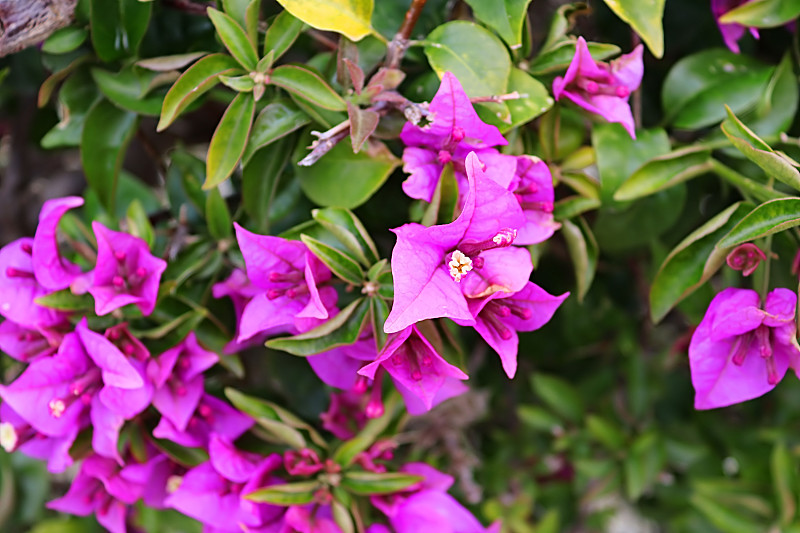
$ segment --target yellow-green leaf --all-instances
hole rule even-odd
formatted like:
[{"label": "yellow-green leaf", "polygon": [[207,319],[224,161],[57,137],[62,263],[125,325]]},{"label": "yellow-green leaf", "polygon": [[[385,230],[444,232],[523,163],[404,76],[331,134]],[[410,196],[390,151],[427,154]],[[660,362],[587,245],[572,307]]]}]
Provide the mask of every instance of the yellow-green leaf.
[{"label": "yellow-green leaf", "polygon": [[663,57],[664,44],[662,20],[664,9],[665,0],[604,0],[610,9],[621,19],[630,25],[634,31],[639,34],[650,50],[652,54],[658,58]]},{"label": "yellow-green leaf", "polygon": [[357,41],[373,32],[370,22],[373,9],[373,0],[277,0],[284,8],[297,18],[317,29],[332,31],[343,34],[353,41]]}]

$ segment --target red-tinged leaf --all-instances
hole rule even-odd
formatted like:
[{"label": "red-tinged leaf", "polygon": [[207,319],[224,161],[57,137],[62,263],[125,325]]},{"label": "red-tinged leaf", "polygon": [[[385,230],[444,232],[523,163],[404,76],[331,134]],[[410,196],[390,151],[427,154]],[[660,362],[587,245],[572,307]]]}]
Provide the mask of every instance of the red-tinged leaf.
[{"label": "red-tinged leaf", "polygon": [[129,143],[135,133],[138,122],[137,114],[119,109],[107,100],[100,100],[88,113],[81,137],[81,159],[88,184],[97,194],[101,202],[109,213],[113,213],[118,175]]},{"label": "red-tinged leaf", "polygon": [[370,110],[364,110],[348,101],[347,107],[350,124],[351,143],[354,153],[358,153],[368,138],[375,130],[378,125],[380,117],[377,112]]},{"label": "red-tinged leaf", "polygon": [[242,67],[249,71],[255,70],[258,60],[258,56],[255,48],[249,39],[244,29],[231,17],[213,8],[208,8],[207,13],[220,38],[233,57],[237,60]]},{"label": "red-tinged leaf", "polygon": [[340,111],[347,109],[344,101],[322,78],[312,71],[298,65],[283,65],[274,69],[270,76],[270,82],[288,91],[296,94],[325,109]]},{"label": "red-tinged leaf", "polygon": [[203,185],[203,189],[210,189],[217,186],[228,178],[237,166],[244,151],[255,112],[255,102],[251,93],[241,93],[236,96],[227,109],[216,129],[210,143],[206,163],[206,179]]},{"label": "red-tinged leaf", "polygon": [[181,75],[166,95],[162,106],[161,117],[157,127],[157,131],[162,131],[168,127],[183,110],[218,83],[218,76],[232,74],[240,70],[238,64],[232,57],[222,54],[212,54],[204,57],[195,63]]},{"label": "red-tinged leaf", "polygon": [[273,50],[275,61],[284,54],[297,38],[304,27],[304,23],[300,20],[292,15],[289,11],[282,11],[272,22],[267,30],[264,45],[264,55]]}]

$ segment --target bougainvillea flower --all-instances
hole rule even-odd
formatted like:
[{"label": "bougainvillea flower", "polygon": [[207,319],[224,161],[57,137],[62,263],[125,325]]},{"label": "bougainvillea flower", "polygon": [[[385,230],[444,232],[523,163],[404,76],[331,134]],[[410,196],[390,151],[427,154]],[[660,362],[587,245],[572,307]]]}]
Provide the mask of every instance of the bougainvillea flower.
[{"label": "bougainvillea flower", "polygon": [[187,472],[179,486],[166,500],[166,505],[209,526],[227,532],[256,531],[281,519],[284,513],[284,508],[273,505],[254,502],[241,497],[249,492],[277,482],[271,473],[282,465],[281,455],[273,454],[263,459],[247,482],[243,483],[232,482],[216,471],[210,461],[199,465]]},{"label": "bougainvillea flower", "polygon": [[61,473],[74,463],[69,451],[78,433],[77,426],[73,432],[61,437],[50,437],[39,432],[15,412],[8,403],[4,402],[0,406],[0,445],[8,454],[18,450],[24,454],[47,462],[48,471],[52,473]]},{"label": "bougainvillea flower", "polygon": [[98,315],[103,315],[128,304],[134,304],[140,309],[143,315],[149,315],[155,307],[161,277],[167,265],[166,261],[152,255],[146,242],[142,239],[126,233],[114,231],[95,221],[91,224],[97,240],[98,253],[92,284],[87,291],[95,298],[95,310]]},{"label": "bougainvillea flower", "polygon": [[[400,468],[404,472],[422,476],[422,481],[404,492],[386,497],[372,497],[372,503],[386,515],[395,533],[478,533],[499,532],[499,523],[486,528],[465,508],[456,500],[446,492],[453,482],[452,478],[423,463],[410,463]],[[376,532],[386,531],[386,528],[373,526],[369,531]]]},{"label": "bougainvillea flower", "polygon": [[63,321],[64,314],[34,303],[35,299],[49,292],[39,284],[34,274],[32,257],[33,243],[33,238],[22,238],[13,241],[0,249],[0,314],[7,319],[27,328],[36,329],[40,327],[57,324]]},{"label": "bougainvillea flower", "polygon": [[44,203],[39,215],[39,221],[33,241],[32,253],[33,267],[37,280],[41,285],[49,290],[59,290],[67,288],[78,277],[82,274],[80,267],[62,258],[58,248],[57,233],[57,227],[60,220],[68,210],[81,206],[84,202],[83,198],[72,196],[49,200]]},{"label": "bougainvillea flower", "polygon": [[0,350],[13,358],[23,362],[30,362],[38,358],[53,355],[57,350],[65,333],[66,328],[71,329],[71,325],[65,316],[63,323],[46,327],[33,328],[27,328],[7,319],[0,323]]},{"label": "bougainvillea flower", "polygon": [[592,58],[585,40],[579,36],[576,45],[576,52],[564,77],[557,77],[553,83],[554,99],[559,100],[563,95],[577,105],[588,111],[599,115],[609,122],[616,122],[622,124],[631,136],[635,139],[635,124],[628,101],[629,95],[639,87],[643,74],[642,45],[638,45],[631,53],[623,55],[610,63],[598,62]]},{"label": "bougainvillea flower", "polygon": [[204,391],[203,372],[213,366],[218,360],[217,354],[204,349],[199,345],[194,332],[190,332],[184,340],[174,347],[164,352],[157,358],[151,359],[148,364],[147,372],[155,387],[152,402],[163,416],[171,421],[178,430],[182,431],[186,429],[188,422],[199,403]]},{"label": "bougainvillea flower", "polygon": [[458,368],[450,364],[439,355],[428,340],[421,334],[414,324],[399,332],[389,336],[384,347],[374,362],[359,370],[360,375],[373,379],[379,367],[383,367],[396,383],[400,384],[420,399],[428,411],[433,407],[435,397],[448,378],[465,381],[469,377]]},{"label": "bougainvillea flower", "polygon": [[797,368],[800,361],[800,350],[794,340],[796,329],[794,318],[797,298],[793,291],[781,288],[775,289],[769,293],[762,309],[758,293],[748,289],[728,288],[721,292],[712,300],[704,317],[693,334],[689,348],[689,359],[693,385],[696,393],[695,409],[708,409],[726,406],[758,397],[773,389],[783,377],[789,367]]},{"label": "bougainvillea flower", "polygon": [[364,427],[368,419],[365,412],[365,408],[368,400],[365,387],[360,388],[355,387],[351,390],[330,394],[331,402],[328,410],[320,415],[322,427],[341,440],[348,440]]},{"label": "bougainvillea flower", "polygon": [[330,507],[326,505],[304,506],[299,506],[295,505],[288,508],[284,516],[284,522],[285,528],[280,533],[342,533],[342,531],[332,518]]},{"label": "bougainvillea flower", "polygon": [[223,348],[223,353],[227,354],[236,353],[248,347],[263,344],[266,335],[257,335],[241,343],[236,340],[240,337],[239,325],[245,308],[252,298],[263,292],[263,291],[251,283],[244,270],[237,268],[231,272],[229,277],[222,281],[212,285],[212,293],[215,298],[229,297],[233,305],[236,322],[236,333],[231,341]]},{"label": "bougainvillea flower", "polygon": [[766,259],[765,253],[753,243],[745,243],[738,246],[727,255],[726,260],[729,267],[735,270],[741,271],[743,276],[747,277],[753,273],[757,268],[761,261]]},{"label": "bougainvillea flower", "polygon": [[517,331],[533,331],[546,324],[569,293],[558,296],[551,295],[531,281],[520,291],[512,294],[498,292],[481,299],[470,299],[469,305],[475,317],[475,329],[499,355],[504,369],[509,378],[513,378],[517,369],[518,339]]},{"label": "bougainvillea flower", "polygon": [[404,192],[411,197],[430,202],[444,166],[451,161],[455,164],[456,174],[465,172],[462,165],[467,154],[471,151],[477,151],[480,158],[487,164],[493,164],[506,156],[492,158],[493,154],[501,155],[495,151],[484,153],[483,149],[507,144],[506,140],[495,126],[489,125],[481,121],[456,77],[448,71],[443,76],[440,86],[429,107],[431,122],[423,127],[417,126],[409,122],[404,125],[400,137],[407,146],[403,153],[404,171],[411,175],[402,185]]},{"label": "bougainvillea flower", "polygon": [[239,437],[254,425],[254,420],[231,406],[222,400],[204,393],[194,413],[188,421],[185,430],[181,431],[166,417],[162,417],[159,423],[153,431],[154,437],[171,440],[186,447],[208,447],[211,436],[215,434],[233,441]]},{"label": "bougainvillea flower", "polygon": [[127,480],[117,464],[113,461],[93,454],[86,458],[66,495],[48,503],[46,507],[58,511],[81,516],[95,515],[99,523],[113,533],[127,533],[126,521],[129,505],[134,503],[142,494],[143,486]]},{"label": "bougainvillea flower", "polygon": [[555,221],[553,216],[554,200],[554,191],[551,173],[546,163],[540,159],[532,156],[517,156],[516,161],[516,172],[509,188],[516,195],[525,216],[526,221],[518,230],[515,244],[522,245],[536,244],[547,240],[561,225]]},{"label": "bougainvillea flower", "polygon": [[[84,319],[76,327],[76,331],[65,336],[57,354],[52,357],[39,359],[33,363],[9,386],[0,386],[0,396],[24,419],[40,432],[50,436],[65,436],[88,423],[89,409],[96,394],[106,406],[127,418],[145,409],[147,397],[142,398],[139,392],[144,386],[143,378],[120,351],[103,336],[89,330]],[[128,394],[112,389],[124,389]]]},{"label": "bougainvillea flower", "polygon": [[743,25],[736,23],[721,23],[719,19],[728,12],[737,7],[748,2],[750,0],[711,0],[711,10],[717,24],[726,46],[734,53],[740,53],[738,42],[744,35],[747,29],[755,39],[759,39],[759,34],[758,29],[753,27],[749,28]]},{"label": "bougainvillea flower", "polygon": [[[466,160],[469,189],[462,212],[456,220],[449,224],[428,227],[411,223],[392,230],[397,236],[397,242],[393,250],[391,264],[394,281],[394,304],[383,329],[388,333],[398,332],[419,321],[430,318],[445,317],[467,321],[473,320],[461,287],[462,278],[469,277],[474,271],[485,267],[491,269],[491,261],[480,256],[483,251],[508,247],[514,240],[517,229],[524,224],[525,218],[515,196],[486,175],[476,155],[471,153]],[[493,290],[515,292],[525,286],[532,270],[530,255],[525,259],[521,258],[506,271],[507,286],[494,286]]]},{"label": "bougainvillea flower", "polygon": [[276,332],[294,328],[295,318],[328,318],[328,308],[336,304],[336,291],[332,287],[319,285],[331,278],[331,271],[310,252],[304,243],[271,236],[257,235],[234,223],[238,242],[244,258],[249,280],[262,291],[250,300],[244,309],[239,326],[239,343],[261,332]]},{"label": "bougainvillea flower", "polygon": [[228,480],[239,483],[243,483],[250,479],[258,468],[263,458],[260,454],[245,452],[236,448],[229,439],[228,439],[215,434],[210,437],[208,448],[210,460],[215,470]]}]

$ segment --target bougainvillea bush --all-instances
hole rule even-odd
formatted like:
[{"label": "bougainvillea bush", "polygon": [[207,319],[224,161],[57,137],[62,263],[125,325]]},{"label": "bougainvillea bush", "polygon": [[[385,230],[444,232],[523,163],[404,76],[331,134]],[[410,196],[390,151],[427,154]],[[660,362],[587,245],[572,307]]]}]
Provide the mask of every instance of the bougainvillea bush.
[{"label": "bougainvillea bush", "polygon": [[0,4],[0,169],[0,351],[0,529],[5,532],[314,533],[800,532],[800,353],[797,305],[800,269],[800,145],[797,135],[800,0],[612,0],[585,2],[530,0],[38,0]]}]

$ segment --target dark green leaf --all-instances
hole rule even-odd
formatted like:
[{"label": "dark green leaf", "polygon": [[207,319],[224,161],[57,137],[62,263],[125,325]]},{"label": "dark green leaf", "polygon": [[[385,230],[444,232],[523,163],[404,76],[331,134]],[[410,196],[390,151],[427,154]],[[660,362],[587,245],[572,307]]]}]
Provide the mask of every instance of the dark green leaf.
[{"label": "dark green leaf", "polygon": [[724,505],[719,502],[714,496],[708,496],[697,493],[693,493],[689,499],[690,504],[698,510],[712,525],[725,533],[751,533],[760,529],[762,525],[742,513],[741,507]]},{"label": "dark green leaf", "polygon": [[152,249],[155,239],[155,232],[150,221],[146,210],[142,202],[139,199],[135,198],[131,200],[126,212],[126,218],[128,226],[127,231],[133,235],[143,239],[147,243],[148,247]]},{"label": "dark green leaf", "polygon": [[244,29],[231,17],[213,8],[208,8],[207,11],[209,17],[223,43],[231,54],[246,71],[254,71],[259,59],[255,48],[253,44],[249,39]]},{"label": "dark green leaf", "polygon": [[135,63],[135,65],[146,69],[158,72],[167,72],[183,68],[199,59],[201,57],[208,55],[206,52],[189,52],[191,53],[178,54],[141,59]]},{"label": "dark green leaf", "polygon": [[487,30],[473,23],[465,21],[451,21],[437,27],[428,37],[425,42],[425,53],[432,67],[441,78],[447,71],[452,72],[458,79],[467,95],[471,97],[505,94],[511,69],[511,62],[507,51],[501,42]]},{"label": "dark green leaf", "polygon": [[728,24],[740,24],[747,27],[768,28],[781,26],[791,22],[800,16],[800,1],[796,0],[752,0],[735,7],[722,15],[718,22]]},{"label": "dark green leaf", "polygon": [[101,92],[118,107],[141,115],[158,116],[162,108],[163,96],[146,96],[150,83],[158,74],[150,71],[144,76],[138,75],[133,68],[126,68],[119,72],[114,73],[98,68],[91,69],[92,76]]},{"label": "dark green leaf", "polygon": [[629,500],[635,501],[654,484],[664,464],[665,458],[663,443],[657,434],[650,432],[639,436],[633,443],[629,453],[624,462],[624,470],[626,494]]},{"label": "dark green leaf", "polygon": [[590,287],[596,271],[599,252],[597,243],[587,224],[582,218],[578,218],[578,225],[569,220],[562,220],[562,230],[573,265],[576,279],[578,301],[582,301]]},{"label": "dark green leaf", "polygon": [[748,204],[736,203],[715,216],[681,241],[670,253],[662,264],[652,284],[650,294],[650,312],[652,320],[657,323],[679,302],[693,292],[704,283],[721,267],[730,248],[715,249],[718,242],[726,234],[742,219],[752,206]]},{"label": "dark green leaf", "polygon": [[218,76],[232,73],[238,70],[238,63],[229,56],[222,54],[211,54],[200,59],[182,74],[168,92],[164,99],[159,123],[156,131],[162,131],[168,127],[183,110],[218,83]]},{"label": "dark green leaf", "polygon": [[588,415],[586,419],[586,425],[589,432],[594,438],[611,451],[618,451],[622,449],[625,444],[625,435],[618,426],[607,419],[596,415]]},{"label": "dark green leaf", "polygon": [[508,81],[507,91],[511,93],[515,91],[520,94],[521,98],[508,100],[505,102],[510,114],[510,122],[504,122],[493,113],[489,112],[482,106],[477,108],[479,114],[483,120],[498,127],[502,133],[529,122],[551,108],[554,102],[547,88],[540,82],[519,68],[512,68]]},{"label": "dark green leaf", "polygon": [[270,51],[274,51],[274,59],[276,60],[284,54],[294,42],[304,27],[304,23],[295,17],[288,11],[283,11],[277,15],[267,30],[264,45],[264,56]]},{"label": "dark green leaf", "polygon": [[60,121],[42,139],[41,143],[44,148],[68,147],[79,146],[85,121],[89,111],[101,97],[97,88],[90,78],[88,72],[78,70],[65,81],[58,94],[58,106]]},{"label": "dark green leaf", "polygon": [[357,435],[342,444],[333,454],[332,459],[341,466],[346,467],[352,464],[358,454],[369,448],[387,428],[392,421],[399,406],[399,399],[397,395],[391,395],[386,401],[384,405],[385,410],[382,416],[369,420]]},{"label": "dark green leaf", "polygon": [[149,23],[152,6],[151,2],[142,2],[138,0],[90,0],[91,12],[91,35],[94,48],[98,56],[105,62],[112,62],[123,57],[135,55]]},{"label": "dark green leaf", "polygon": [[346,109],[346,105],[344,101],[322,78],[312,71],[299,65],[283,65],[273,69],[269,77],[269,82],[298,95],[323,108],[336,111],[342,111]]},{"label": "dark green leaf", "polygon": [[286,100],[277,100],[266,105],[258,114],[253,125],[243,157],[245,165],[259,149],[285,136],[310,122],[310,118],[290,101]]},{"label": "dark green leaf", "polygon": [[250,93],[239,93],[231,103],[217,126],[209,146],[206,164],[206,179],[202,187],[207,190],[217,186],[229,177],[239,163],[247,142],[255,110],[255,101]]},{"label": "dark green leaf", "polygon": [[256,152],[254,156],[245,162],[242,174],[242,203],[246,213],[258,224],[259,231],[266,232],[273,214],[273,202],[275,201],[282,174],[282,170],[290,156],[291,139],[280,139],[275,143]]},{"label": "dark green leaf", "polygon": [[71,26],[57,30],[48,37],[42,46],[41,51],[52,54],[64,54],[72,51],[78,48],[86,40],[88,33],[87,29]]},{"label": "dark green leaf", "polygon": [[376,494],[389,494],[402,491],[422,481],[423,477],[419,475],[415,475],[398,472],[385,472],[385,473],[361,471],[352,471],[344,474],[340,484],[344,489],[353,494],[365,496]]},{"label": "dark green leaf", "polygon": [[370,198],[384,182],[400,162],[382,143],[370,142],[365,149],[355,155],[349,143],[343,141],[338,144],[318,162],[311,166],[297,168],[296,173],[304,192],[311,200],[319,205],[347,208],[355,208]]},{"label": "dark green leaf", "polygon": [[638,169],[618,188],[613,197],[617,201],[627,201],[650,195],[708,172],[713,168],[710,150],[699,147],[689,147],[653,158]]},{"label": "dark green leaf", "polygon": [[219,190],[216,188],[210,190],[206,198],[205,215],[210,235],[213,239],[219,241],[232,237],[232,223],[231,216],[226,203]]},{"label": "dark green leaf", "polygon": [[749,213],[717,244],[717,248],[728,248],[791,228],[800,225],[800,198],[781,198],[768,201],[758,206]]},{"label": "dark green leaf", "polygon": [[53,292],[35,299],[35,303],[42,306],[63,311],[90,311],[94,309],[94,300],[88,293],[80,295],[73,293],[68,289]]},{"label": "dark green leaf", "polygon": [[787,52],[775,70],[764,92],[759,99],[752,117],[743,117],[751,129],[757,134],[763,136],[776,135],[789,129],[798,107],[798,100],[800,96],[797,80],[792,68],[792,58],[791,53]]},{"label": "dark green leaf", "polygon": [[[576,46],[576,41],[570,38],[559,42],[550,49],[540,54],[532,60],[528,68],[529,73],[536,75],[551,74],[559,71],[566,70],[575,54]],[[588,48],[593,59],[597,61],[603,60],[617,55],[622,51],[618,46],[611,44],[591,42],[587,42]]]},{"label": "dark green leaf", "polygon": [[191,448],[182,446],[167,439],[163,439],[151,438],[152,443],[174,461],[179,464],[188,468],[191,468],[208,461],[209,457],[207,451],[201,448]]},{"label": "dark green leaf", "polygon": [[797,507],[796,501],[798,497],[794,491],[797,477],[794,458],[784,442],[777,442],[773,448],[770,460],[770,464],[774,490],[779,504],[780,514],[780,521],[782,525],[788,525],[793,519],[796,513]]},{"label": "dark green leaf", "polygon": [[356,260],[336,249],[307,235],[301,235],[302,242],[306,244],[311,252],[321,261],[339,278],[352,284],[359,286],[364,282],[364,274]]},{"label": "dark green leaf", "polygon": [[727,104],[737,114],[754,107],[767,85],[775,67],[769,67],[746,55],[738,55],[722,48],[703,51],[684,58],[677,62],[667,75],[662,90],[662,98],[663,106],[672,122],[677,127],[687,129],[697,129],[717,123],[725,118],[725,109],[722,104]]},{"label": "dark green leaf", "polygon": [[88,184],[93,189],[108,212],[113,213],[116,194],[117,180],[126,151],[138,125],[138,116],[134,113],[121,110],[106,100],[101,100],[88,113],[81,137],[81,159]]},{"label": "dark green leaf", "polygon": [[571,385],[560,378],[540,373],[536,373],[531,378],[532,388],[536,393],[548,407],[561,416],[572,422],[577,422],[581,420],[583,416],[584,410],[583,402],[577,390]]}]

